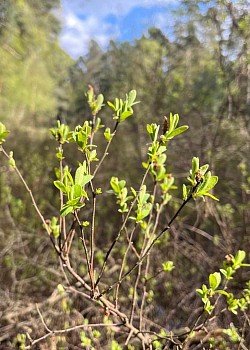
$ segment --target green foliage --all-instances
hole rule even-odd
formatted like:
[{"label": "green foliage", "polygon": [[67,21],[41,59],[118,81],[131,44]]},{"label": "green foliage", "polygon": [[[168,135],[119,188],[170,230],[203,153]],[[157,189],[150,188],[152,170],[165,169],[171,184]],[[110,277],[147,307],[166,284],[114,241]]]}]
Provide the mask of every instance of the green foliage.
[{"label": "green foliage", "polygon": [[199,164],[199,158],[195,156],[192,160],[192,167],[190,171],[190,175],[187,179],[191,184],[191,186],[187,186],[183,183],[183,199],[186,200],[190,194],[195,200],[197,197],[201,197],[204,201],[204,196],[208,196],[212,198],[213,199],[218,201],[219,199],[215,197],[215,196],[208,192],[209,191],[214,188],[214,187],[218,181],[218,176],[212,176],[210,171],[207,171],[209,167],[208,163],[200,167]]},{"label": "green foliage", "polygon": [[[209,275],[209,289],[204,283],[201,289],[196,290],[197,293],[201,298],[204,304],[204,310],[211,314],[214,308],[214,304],[211,304],[211,300],[216,294],[225,295],[228,307],[228,310],[235,314],[237,314],[239,307],[241,311],[245,311],[249,307],[250,303],[248,296],[249,294],[249,289],[244,289],[242,293],[242,297],[239,299],[236,298],[234,294],[226,291],[226,283],[224,289],[218,289],[221,283],[221,275],[218,271],[214,273]],[[242,263],[246,255],[245,251],[238,251],[234,257],[233,255],[227,256],[227,260],[224,262],[224,266],[229,266],[225,269],[220,269],[221,273],[225,276],[227,280],[233,279],[232,275],[241,267],[249,267],[250,264],[246,264]],[[249,287],[249,283],[246,285]]]},{"label": "green foliage", "polygon": [[1,145],[4,141],[5,143],[5,138],[9,133],[10,132],[6,129],[5,125],[0,122],[0,143]]},{"label": "green foliage", "polygon": [[113,103],[109,101],[107,102],[109,106],[113,109],[114,113],[114,119],[115,119],[119,122],[123,121],[129,117],[133,115],[133,111],[132,106],[133,106],[139,103],[139,101],[135,101],[136,97],[136,92],[135,90],[131,90],[126,96],[125,100],[120,99],[116,98],[114,102],[115,103]]},{"label": "green foliage", "polygon": [[12,125],[22,121],[23,125],[36,122],[41,125],[53,115],[55,115],[57,108],[65,109],[67,103],[66,90],[69,95],[70,89],[66,82],[66,78],[68,74],[68,68],[73,62],[68,56],[59,46],[58,39],[59,27],[59,21],[53,13],[59,6],[59,1],[51,1],[48,7],[44,1],[38,4],[36,1],[6,1],[8,4],[4,19],[5,24],[1,26],[0,37],[0,54],[1,66],[0,70],[1,90],[0,104],[1,104],[0,118],[6,121],[11,121]]},{"label": "green foliage", "polygon": [[58,218],[56,217],[52,217],[51,220],[47,220],[47,226],[49,230],[54,236],[56,238],[58,238],[60,233],[60,227],[58,223]]},{"label": "green foliage", "polygon": [[130,218],[136,221],[136,223],[142,223],[145,218],[149,215],[152,208],[152,203],[150,202],[151,198],[150,194],[146,192],[147,190],[146,185],[143,185],[140,190],[138,195],[138,197],[136,192],[132,187],[131,189],[133,194],[137,201],[136,217],[131,216]]},{"label": "green foliage", "polygon": [[169,272],[173,270],[175,267],[173,261],[167,261],[163,263],[162,262],[163,269],[165,272]]},{"label": "green foliage", "polygon": [[119,204],[120,208],[118,211],[122,213],[124,213],[128,212],[128,208],[127,203],[129,201],[134,197],[132,196],[128,196],[128,191],[126,187],[126,181],[124,180],[120,180],[116,177],[112,177],[110,181],[110,184],[114,193],[116,194],[117,198],[117,204]]},{"label": "green foliage", "polygon": [[232,327],[227,329],[224,329],[224,333],[228,335],[234,344],[235,343],[239,343],[241,340],[241,338],[239,334],[237,329],[232,325]]},{"label": "green foliage", "polygon": [[169,122],[168,121],[168,120],[165,116],[165,119],[163,127],[163,135],[161,136],[161,140],[164,144],[165,143],[176,136],[184,132],[188,129],[188,126],[182,126],[177,128],[179,120],[179,115],[170,113]]},{"label": "green foliage", "polygon": [[52,135],[56,140],[57,141],[61,144],[63,144],[69,142],[69,135],[70,137],[69,130],[69,126],[65,125],[66,124],[61,124],[61,122],[59,121],[57,121],[57,128],[51,128],[50,131]]},{"label": "green foliage", "polygon": [[[106,291],[124,272],[129,274],[104,296],[123,313],[130,316],[131,323],[135,328],[142,318],[139,336],[148,336],[155,348],[178,347],[200,347],[218,349],[248,348],[249,332],[246,326],[250,291],[245,262],[249,257],[249,100],[249,14],[247,1],[195,1],[180,1],[180,11],[175,14],[174,36],[170,39],[157,28],[151,28],[146,35],[132,43],[111,43],[108,49],[103,52],[93,40],[87,54],[74,63],[58,46],[59,23],[54,14],[60,1],[7,1],[0,4],[0,119],[7,127],[0,126],[1,156],[8,155],[8,161],[0,165],[0,237],[1,255],[3,259],[1,282],[8,301],[1,304],[1,318],[4,325],[9,322],[9,305],[15,305],[15,322],[6,325],[13,335],[20,323],[27,333],[26,343],[30,345],[29,328],[33,339],[44,331],[36,316],[23,314],[22,306],[37,300],[43,302],[59,282],[66,286],[64,293],[71,296],[74,301],[74,312],[63,294],[63,303],[58,307],[46,308],[44,319],[52,330],[77,325],[82,311],[88,308],[98,291],[88,291],[82,284],[79,291],[88,294],[86,303],[82,294],[73,295],[61,278],[56,258],[63,259],[62,266],[71,286],[77,289],[82,280],[93,289],[91,275],[96,280],[102,266],[106,264],[97,288]],[[197,281],[205,278],[207,271],[217,271],[217,263],[227,251],[227,257],[220,271],[207,276],[208,284],[201,287],[201,294],[206,300],[205,309],[214,315],[202,314],[199,322],[195,317],[199,314],[192,290]],[[117,135],[102,94],[96,95],[88,89],[86,104],[82,97],[89,81],[107,96],[125,96],[123,100],[115,99],[111,107],[115,123],[125,120]],[[16,177],[18,168],[23,175],[45,219],[43,226],[51,236],[46,242],[34,212],[34,205]],[[115,329],[109,326],[107,333],[102,329],[100,341],[95,343],[94,330],[84,329],[85,337],[92,340],[92,347],[110,349]],[[58,348],[80,346],[79,333],[74,331],[56,339]],[[58,146],[56,155],[59,165],[55,163],[52,142],[42,128],[54,123],[56,118],[61,120],[53,130]],[[77,204],[84,204],[83,208],[67,208],[75,215],[55,216],[72,198],[77,200],[82,191],[86,192]],[[76,184],[76,172],[86,160],[86,174],[95,176],[83,186]],[[127,322],[110,312],[110,322],[117,318],[123,324],[121,333],[117,325],[116,334],[119,346],[123,348]],[[110,310],[103,309],[100,300],[96,301],[88,316],[94,322]],[[112,177],[126,181],[125,186],[112,196],[106,190]],[[196,153],[187,185],[183,186],[183,203],[178,188],[187,172],[188,162]],[[154,326],[170,326],[171,333],[154,335],[149,332],[159,329],[145,322],[153,316]],[[182,203],[186,206],[169,233],[164,230]],[[189,124],[190,132],[182,133],[187,127],[177,125],[179,119],[175,113],[164,119],[163,126],[160,118],[170,111],[178,111],[184,124]],[[134,105],[132,93],[130,102],[127,93],[133,87],[145,104]],[[176,338],[172,329],[186,323],[194,332],[186,331]],[[128,348],[142,348],[141,341],[132,334]],[[67,270],[67,257],[75,271],[83,279],[77,281]],[[14,153],[1,147],[11,126],[12,131],[7,140]],[[14,343],[13,338],[4,340],[2,347],[17,346],[24,340]],[[175,265],[175,274],[163,273],[162,269],[171,269],[170,260]],[[209,201],[215,187],[220,203]],[[57,165],[57,188],[50,182]],[[55,242],[57,255],[49,251],[49,241]],[[226,334],[213,326],[219,324],[228,328]],[[143,171],[148,174],[142,188],[140,181]],[[243,247],[244,252],[230,254],[235,247]],[[139,197],[142,189],[148,198],[145,202]],[[87,246],[86,252],[81,250],[85,238]],[[150,254],[142,257],[151,243]],[[199,159],[211,165],[201,167]],[[114,241],[116,245],[107,256],[108,251]],[[94,246],[89,245],[94,231]],[[66,166],[70,174],[64,179]],[[121,213],[116,213],[115,200]],[[202,336],[203,325],[208,332]],[[166,235],[158,237],[162,229]],[[131,108],[136,117],[131,119]],[[134,319],[132,310],[133,302],[135,306]],[[64,312],[57,317],[58,309]],[[222,180],[218,183],[215,174]],[[102,119],[96,117],[99,111]],[[142,161],[145,171],[140,167]]]},{"label": "green foliage", "polygon": [[62,207],[60,211],[61,216],[64,217],[70,213],[72,213],[76,210],[81,208],[85,205],[82,201],[82,197],[88,199],[87,193],[84,189],[85,185],[89,183],[93,178],[93,176],[88,174],[87,164],[84,160],[83,164],[78,167],[75,173],[75,177],[74,180],[67,166],[64,169],[62,181],[58,180],[54,181],[54,185],[62,192],[67,195],[67,202]]},{"label": "green foliage", "polygon": [[26,338],[27,338],[26,334],[22,333],[18,333],[14,341],[14,344],[18,349],[23,350],[25,349],[26,345]]},{"label": "green foliage", "polygon": [[[200,167],[199,157],[193,157],[191,169],[188,177],[189,185],[183,185],[183,201],[172,201],[171,191],[177,188],[174,177],[169,173],[167,161],[169,142],[188,129],[186,125],[178,127],[179,115],[170,113],[169,122],[165,116],[161,135],[158,123],[147,124],[147,132],[151,142],[147,145],[146,160],[142,163],[144,171],[140,185],[128,188],[127,181],[115,176],[113,171],[110,180],[111,191],[101,193],[106,184],[101,182],[102,188],[98,187],[103,163],[109,152],[109,147],[115,138],[118,125],[134,113],[132,108],[136,103],[136,92],[132,89],[124,101],[116,98],[114,104],[108,103],[114,112],[115,125],[112,133],[110,127],[102,124],[102,120],[97,115],[102,109],[104,99],[102,93],[96,98],[92,86],[86,94],[92,115],[92,120],[86,120],[72,130],[69,126],[58,121],[57,127],[49,129],[58,146],[56,156],[59,164],[56,170],[56,179],[53,186],[59,191],[59,205],[60,215],[46,220],[39,208],[29,187],[20,173],[15,163],[12,151],[8,153],[2,147],[2,152],[8,159],[9,163],[20,177],[59,257],[65,270],[75,284],[76,292],[79,285],[85,291],[78,293],[89,301],[93,301],[107,315],[115,316],[119,321],[114,327],[120,331],[122,326],[128,333],[128,339],[136,336],[141,343],[152,344],[157,349],[163,348],[167,341],[174,344],[181,338],[173,333],[164,333],[157,336],[141,329],[147,329],[142,320],[144,311],[153,307],[161,294],[154,290],[158,282],[154,275],[159,276],[162,272],[181,271],[181,275],[196,273],[181,265],[176,257],[164,251],[163,234],[171,228],[173,223],[179,216],[183,208],[194,200],[207,196],[217,200],[210,192],[218,182],[218,177],[211,174],[208,163]],[[208,278],[208,285],[204,284],[196,291],[204,305],[204,311],[211,315],[220,297],[224,297],[229,311],[233,314],[247,311],[249,307],[249,282],[237,297],[233,290],[228,290],[227,282],[232,280],[236,270],[250,265],[243,262],[246,257],[245,251],[240,251],[234,256],[229,254],[220,272],[211,273]],[[113,237],[111,242],[107,234],[105,238],[105,249],[99,247],[100,238],[97,234],[102,228],[102,221],[99,217],[102,210],[106,210],[106,201],[110,200],[110,192],[115,195],[118,207],[120,226],[112,230]],[[80,334],[81,346],[93,349],[102,337],[99,331],[86,327]],[[67,284],[65,288],[61,283],[57,286],[63,313],[69,317],[72,311],[72,303],[68,295],[71,290]],[[120,344],[114,338],[114,331],[109,325],[113,321],[106,319],[107,329],[112,349],[121,349]],[[176,277],[174,272],[169,281],[162,283],[168,287],[167,296],[171,296],[177,284],[172,282]],[[183,342],[196,336],[196,329],[184,331]],[[155,247],[161,259],[150,259]],[[67,147],[75,152],[72,160],[67,155]],[[140,329],[134,321],[136,315],[142,324]],[[3,141],[7,129],[1,123]],[[70,323],[67,318],[64,323],[64,328],[70,328]],[[12,261],[7,259],[6,266],[12,268]],[[126,286],[126,296],[122,290],[121,285]],[[136,309],[139,302],[142,306],[142,311]],[[138,270],[135,280],[131,274]],[[101,128],[105,128],[104,134],[98,132]],[[206,238],[211,236],[200,230]],[[155,270],[160,263],[161,271]],[[103,151],[100,145],[106,144]],[[148,337],[144,337],[144,332],[148,333]],[[165,279],[170,274],[163,274]],[[108,221],[112,225],[113,218]],[[166,214],[166,204],[169,210]],[[83,259],[80,253],[82,247]],[[109,294],[114,289],[114,295]]]},{"label": "green foliage", "polygon": [[111,350],[122,350],[122,347],[116,342],[118,341],[112,340],[111,345]]},{"label": "green foliage", "polygon": [[[92,344],[92,342],[90,338],[85,335],[87,334],[83,331],[81,331],[80,334],[81,346],[88,347],[90,347]],[[91,347],[91,349],[95,349],[93,348]]]},{"label": "green foliage", "polygon": [[89,84],[89,88],[86,94],[89,106],[90,106],[91,110],[93,115],[96,115],[101,109],[104,105],[103,103],[104,99],[103,95],[101,94],[98,95],[97,98],[95,98],[94,91],[93,87],[90,85]]}]

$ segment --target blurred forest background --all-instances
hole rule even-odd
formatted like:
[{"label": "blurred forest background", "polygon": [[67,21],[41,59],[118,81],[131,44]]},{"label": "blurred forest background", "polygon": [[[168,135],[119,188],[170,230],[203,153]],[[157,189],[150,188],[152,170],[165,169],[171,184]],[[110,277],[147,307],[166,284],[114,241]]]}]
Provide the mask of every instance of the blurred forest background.
[{"label": "blurred forest background", "polygon": [[[149,28],[148,34],[133,42],[111,42],[107,50],[103,51],[95,41],[91,41],[87,55],[74,60],[59,46],[60,23],[52,11],[61,5],[59,0],[1,0],[0,5],[0,119],[11,132],[6,146],[11,150],[45,217],[58,216],[58,193],[53,184],[57,162],[55,155],[55,144],[48,131],[58,119],[72,127],[91,117],[84,94],[90,84],[108,100],[123,96],[131,89],[136,89],[141,104],[135,107],[135,116],[124,125],[112,147],[115,157],[109,159],[104,170],[98,177],[101,185],[113,175],[126,179],[129,185],[137,186],[143,170],[141,164],[144,159],[148,140],[145,129],[146,123],[162,123],[163,116],[171,112],[180,114],[182,124],[190,125],[190,130],[173,142],[168,152],[167,167],[179,186],[187,174],[193,156],[200,157],[202,164],[209,163],[213,173],[220,176],[215,195],[221,199],[217,204],[211,201],[193,203],[184,212],[159,247],[158,256],[174,261],[176,268],[167,282],[159,276],[158,294],[154,296],[157,303],[158,317],[165,317],[165,323],[171,328],[177,328],[193,322],[191,310],[195,310],[200,302],[195,295],[195,289],[201,285],[208,274],[217,270],[226,254],[233,253],[243,248],[250,257],[250,122],[250,14],[248,1],[209,1],[181,0],[174,29],[174,37],[169,38],[156,27]],[[32,318],[36,312],[34,304],[48,302],[61,281],[58,261],[43,230],[28,196],[19,180],[1,157],[0,168],[0,345],[1,350],[13,343],[17,333],[22,333],[35,326]],[[113,208],[114,202],[107,200],[98,214],[98,221],[102,227],[98,245],[101,256],[107,238],[113,236],[112,227],[120,218]],[[177,189],[168,211],[173,211],[181,202],[181,190]],[[243,273],[236,278],[235,285],[236,290],[250,278]],[[51,309],[45,308],[47,315],[63,313],[55,301]],[[104,111],[100,116],[108,125],[112,124],[112,116]],[[234,325],[240,325],[240,317],[235,316]],[[75,300],[74,309],[83,312]]]}]

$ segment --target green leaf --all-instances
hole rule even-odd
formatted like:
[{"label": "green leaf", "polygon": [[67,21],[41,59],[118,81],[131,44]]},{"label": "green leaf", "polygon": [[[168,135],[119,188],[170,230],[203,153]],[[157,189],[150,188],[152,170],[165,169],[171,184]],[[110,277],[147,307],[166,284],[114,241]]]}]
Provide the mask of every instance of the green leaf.
[{"label": "green leaf", "polygon": [[132,193],[135,198],[137,195],[136,190],[132,187],[130,187]]},{"label": "green leaf", "polygon": [[15,158],[14,160],[13,156],[13,152],[10,152],[9,164],[11,167],[16,168]]},{"label": "green leaf", "polygon": [[137,223],[139,222],[149,215],[150,211],[151,211],[152,205],[151,203],[147,203],[145,204],[144,204],[142,209],[140,210],[138,210],[136,221]]},{"label": "green leaf", "polygon": [[73,184],[74,186],[74,181],[72,176],[70,172],[66,169],[64,170],[64,174],[65,184],[67,188],[67,180],[69,180],[72,186]]},{"label": "green leaf", "polygon": [[207,192],[200,195],[208,196],[213,199],[217,201],[219,201],[219,199],[213,195]]},{"label": "green leaf", "polygon": [[185,125],[183,126],[182,126],[174,130],[170,133],[167,133],[166,136],[167,139],[171,139],[176,136],[186,131],[189,127]]},{"label": "green leaf", "polygon": [[136,90],[131,90],[128,95],[127,102],[128,100],[128,106],[132,106],[132,105],[136,98]]},{"label": "green leaf", "polygon": [[77,205],[78,205],[79,201],[80,201],[80,197],[76,197],[78,198],[73,198],[69,200],[68,200],[66,204],[73,207]]},{"label": "green leaf", "polygon": [[167,261],[163,263],[162,262],[163,269],[165,272],[169,272],[173,270],[175,267],[173,261]]},{"label": "green leaf", "polygon": [[67,189],[65,185],[61,181],[57,180],[58,181],[54,181],[54,183],[55,187],[56,187],[61,191],[65,193],[67,193]]},{"label": "green leaf", "polygon": [[75,184],[78,184],[82,186],[82,184],[85,174],[85,167],[83,166],[79,166],[76,171],[75,176]]},{"label": "green leaf", "polygon": [[86,175],[86,170],[84,166],[80,166],[76,171],[75,176],[75,183],[78,184],[83,187],[94,178],[93,177],[92,175]]},{"label": "green leaf", "polygon": [[201,187],[198,192],[208,192],[210,190],[217,184],[218,180],[218,176],[211,176],[211,172],[210,171],[206,174],[208,174],[208,176],[207,180],[204,181],[205,183],[202,189],[202,187]]},{"label": "green leaf", "polygon": [[119,193],[120,191],[119,182],[117,177],[112,177],[110,181],[110,184],[115,193]]},{"label": "green leaf", "polygon": [[73,199],[80,198],[82,194],[82,189],[80,185],[78,184],[74,184],[76,185],[72,186],[71,190],[71,194],[70,195],[71,199]]},{"label": "green leaf", "polygon": [[123,112],[122,112],[120,116],[119,121],[122,121],[126,119],[134,113],[131,111],[125,111]]},{"label": "green leaf", "polygon": [[73,207],[73,206],[65,204],[60,211],[60,216],[63,217],[64,217],[70,213],[73,213],[74,208]]},{"label": "green leaf", "polygon": [[94,110],[95,114],[99,112],[101,109],[103,105],[104,98],[102,94],[99,94],[96,101],[96,105]]},{"label": "green leaf", "polygon": [[221,282],[221,274],[219,272],[215,272],[215,273],[209,275],[209,283],[210,287],[214,290],[216,290],[219,285]]},{"label": "green leaf", "polygon": [[111,132],[110,128],[106,128],[104,134],[105,139],[106,137],[107,142],[110,142],[113,136],[113,134],[111,134]]},{"label": "green leaf", "polygon": [[119,184],[120,189],[123,189],[126,185],[126,181],[125,180],[121,180],[120,179]]},{"label": "green leaf", "polygon": [[0,143],[1,145],[4,141],[5,143],[5,138],[10,132],[8,130],[7,131],[5,126],[4,124],[0,122]]},{"label": "green leaf", "polygon": [[187,188],[185,184],[183,184],[183,200],[186,200],[187,198]]},{"label": "green leaf", "polygon": [[197,157],[193,157],[192,162],[192,177],[194,178],[196,173],[198,172],[199,168],[199,158]]},{"label": "green leaf", "polygon": [[227,294],[229,293],[224,290],[216,290],[217,295],[218,294],[221,294],[227,296],[227,298],[229,294]]},{"label": "green leaf", "polygon": [[199,169],[201,174],[204,175],[208,169],[209,167],[209,165],[207,164],[204,165],[199,168],[201,169]]},{"label": "green leaf", "polygon": [[246,252],[242,250],[240,250],[236,253],[234,261],[235,266],[236,265],[240,265],[245,258],[246,256]]},{"label": "green leaf", "polygon": [[90,163],[92,161],[98,161],[97,155],[97,151],[95,149],[89,152],[89,159]]},{"label": "green leaf", "polygon": [[177,114],[176,113],[173,117],[173,124],[175,130],[177,126],[179,121],[179,115]]}]

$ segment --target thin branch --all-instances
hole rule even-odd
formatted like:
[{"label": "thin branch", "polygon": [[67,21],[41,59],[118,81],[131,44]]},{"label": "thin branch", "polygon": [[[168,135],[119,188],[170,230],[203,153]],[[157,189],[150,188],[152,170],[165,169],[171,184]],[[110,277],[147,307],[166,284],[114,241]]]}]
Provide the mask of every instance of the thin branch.
[{"label": "thin branch", "polygon": [[[76,211],[74,213],[75,217],[80,229],[81,233],[81,239],[86,258],[88,272],[90,279],[92,282],[92,277],[90,261],[88,251],[86,244],[84,233],[84,229],[82,225],[81,224],[80,220]],[[92,283],[91,283],[92,285],[94,284]]]},{"label": "thin branch", "polygon": [[[60,255],[60,253],[51,235],[51,233],[49,229],[45,219],[40,210],[36,202],[31,189],[29,187],[27,183],[24,179],[22,175],[17,166],[15,166],[14,169],[21,180],[27,191],[28,192],[31,199],[33,205],[37,213],[41,220],[46,231],[49,236],[54,248],[58,255]],[[2,151],[5,156],[10,160],[10,157],[3,147],[4,146],[1,146],[0,151]]]},{"label": "thin branch", "polygon": [[181,211],[185,206],[191,199],[193,195],[193,194],[200,183],[198,181],[196,185],[192,190],[192,192],[189,196],[181,205],[168,224],[153,240],[139,260],[134,265],[134,266],[130,268],[130,270],[125,273],[120,279],[111,285],[106,289],[102,291],[98,297],[98,298],[103,295],[110,292],[116,285],[121,284],[121,282],[135,270],[141,263],[147,255],[148,255],[152,248],[155,244],[160,238],[170,227]]},{"label": "thin branch", "polygon": [[66,333],[78,330],[79,329],[95,327],[108,327],[106,326],[113,327],[118,327],[124,325],[121,323],[110,323],[112,324],[102,323],[86,324],[74,326],[69,328],[58,330],[49,330],[45,324],[43,323],[45,327],[48,332],[47,334],[37,339],[32,341],[31,344],[23,348],[26,350],[26,349],[30,349],[37,343],[49,337]]},{"label": "thin branch", "polygon": [[[132,243],[133,235],[137,226],[136,222],[131,232],[129,239],[129,244],[128,244],[125,252],[123,258],[119,275],[119,280],[122,277],[123,271],[125,267],[125,264],[126,260],[130,247]],[[115,296],[115,302],[116,308],[118,305],[118,300],[119,286],[118,284],[116,289]]]},{"label": "thin branch", "polygon": [[36,304],[36,308],[42,322],[44,326],[47,331],[47,332],[51,333],[53,331],[51,330],[50,330],[46,324],[42,315],[39,309],[38,304]]},{"label": "thin branch", "polygon": [[119,121],[117,121],[114,127],[113,132],[112,131],[113,136],[109,142],[108,142],[103,154],[103,155],[98,164],[93,174],[94,179],[101,166],[103,162],[108,154],[108,150],[110,146],[114,136],[116,133],[119,123]]},{"label": "thin branch", "polygon": [[135,310],[136,303],[137,299],[137,289],[141,275],[142,265],[140,264],[138,269],[138,273],[136,279],[136,280],[133,287],[133,293],[132,304],[130,314],[129,320],[131,324],[133,321]]},{"label": "thin branch", "polygon": [[96,206],[96,195],[93,191],[93,204],[92,221],[91,228],[90,247],[90,267],[91,277],[92,291],[94,294],[95,286],[95,282],[94,277],[95,279],[94,272],[94,255],[95,243],[94,239],[95,231],[95,224]]},{"label": "thin branch", "polygon": [[[60,250],[62,247],[62,232],[63,234],[64,240],[64,244],[67,252],[67,246],[66,227],[66,222],[65,217],[61,217],[60,215],[60,231],[59,240],[59,244]],[[60,159],[59,167],[60,171],[60,181],[63,182],[63,161],[64,160]],[[64,202],[63,192],[60,189],[60,208],[62,209]],[[59,147],[59,151],[62,155],[63,150],[63,146],[61,143]]]},{"label": "thin branch", "polygon": [[[96,282],[95,287],[97,286],[104,272],[109,256],[115,245],[119,239],[121,234],[125,227],[130,215],[134,205],[135,205],[136,202],[140,192],[139,190],[136,196],[131,204],[127,214],[120,229],[118,233],[107,252],[104,260],[103,265],[100,272]],[[145,181],[149,171],[149,167],[148,167],[144,175],[141,183],[140,188],[141,189]]]}]

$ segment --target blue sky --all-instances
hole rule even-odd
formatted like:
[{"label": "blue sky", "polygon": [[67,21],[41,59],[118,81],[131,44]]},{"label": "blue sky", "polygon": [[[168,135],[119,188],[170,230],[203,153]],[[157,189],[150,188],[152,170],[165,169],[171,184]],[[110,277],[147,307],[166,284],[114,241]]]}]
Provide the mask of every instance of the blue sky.
[{"label": "blue sky", "polygon": [[106,48],[110,40],[123,41],[132,41],[135,39],[140,38],[142,34],[146,34],[149,27],[156,26],[166,32],[171,32],[175,18],[171,11],[181,2],[177,0],[62,0],[61,17],[63,28],[60,38],[61,45],[74,59],[87,53],[89,41],[92,39],[96,40],[102,49]]}]

